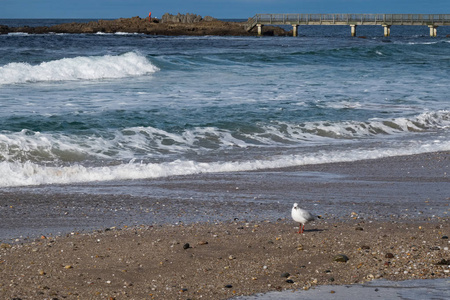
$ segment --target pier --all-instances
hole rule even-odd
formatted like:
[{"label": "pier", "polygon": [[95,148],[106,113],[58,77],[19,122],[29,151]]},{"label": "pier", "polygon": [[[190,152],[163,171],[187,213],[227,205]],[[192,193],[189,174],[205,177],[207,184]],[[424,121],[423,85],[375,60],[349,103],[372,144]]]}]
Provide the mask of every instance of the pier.
[{"label": "pier", "polygon": [[357,26],[366,25],[381,25],[384,29],[384,36],[390,36],[391,26],[396,25],[423,26],[428,26],[430,30],[430,37],[437,37],[437,28],[440,26],[450,26],[450,14],[256,14],[253,18],[249,19],[247,29],[249,31],[256,27],[258,28],[258,35],[262,35],[262,27],[265,25],[291,25],[293,29],[293,36],[298,36],[298,27],[302,25],[346,25],[350,26],[350,30],[351,36],[356,36],[356,30]]}]

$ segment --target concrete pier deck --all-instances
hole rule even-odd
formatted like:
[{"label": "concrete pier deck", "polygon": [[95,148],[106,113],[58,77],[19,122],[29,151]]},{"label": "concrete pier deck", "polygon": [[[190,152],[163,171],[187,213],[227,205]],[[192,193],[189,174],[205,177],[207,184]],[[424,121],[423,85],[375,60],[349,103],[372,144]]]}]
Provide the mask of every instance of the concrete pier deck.
[{"label": "concrete pier deck", "polygon": [[256,14],[253,18],[249,19],[247,30],[251,31],[254,27],[258,27],[258,34],[261,34],[261,29],[263,25],[289,25],[293,26],[293,35],[297,37],[298,31],[298,26],[303,25],[349,25],[351,28],[351,35],[356,37],[356,27],[362,25],[380,25],[384,27],[384,36],[390,36],[390,27],[394,25],[427,26],[430,28],[430,36],[434,37],[437,36],[437,27],[442,26],[450,26],[450,14]]}]

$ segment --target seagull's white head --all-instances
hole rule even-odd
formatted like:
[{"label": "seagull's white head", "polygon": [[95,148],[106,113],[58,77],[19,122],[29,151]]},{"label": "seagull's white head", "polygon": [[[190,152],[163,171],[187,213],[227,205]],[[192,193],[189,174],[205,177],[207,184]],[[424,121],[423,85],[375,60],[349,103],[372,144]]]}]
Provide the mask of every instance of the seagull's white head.
[{"label": "seagull's white head", "polygon": [[293,208],[296,209],[298,208],[298,204],[296,203],[294,203]]}]

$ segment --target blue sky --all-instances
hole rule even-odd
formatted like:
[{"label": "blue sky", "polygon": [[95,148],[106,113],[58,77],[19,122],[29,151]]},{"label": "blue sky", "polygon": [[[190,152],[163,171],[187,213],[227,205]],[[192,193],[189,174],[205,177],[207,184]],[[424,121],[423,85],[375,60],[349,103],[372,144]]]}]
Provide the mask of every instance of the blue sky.
[{"label": "blue sky", "polygon": [[246,18],[251,17],[257,13],[445,13],[450,14],[450,0],[161,0],[157,1],[145,0],[0,0],[0,18],[118,18],[122,17],[126,18],[135,16],[146,17],[151,10],[153,16],[160,17],[166,12],[174,14],[179,13],[194,13],[203,16],[209,15],[218,18]]}]

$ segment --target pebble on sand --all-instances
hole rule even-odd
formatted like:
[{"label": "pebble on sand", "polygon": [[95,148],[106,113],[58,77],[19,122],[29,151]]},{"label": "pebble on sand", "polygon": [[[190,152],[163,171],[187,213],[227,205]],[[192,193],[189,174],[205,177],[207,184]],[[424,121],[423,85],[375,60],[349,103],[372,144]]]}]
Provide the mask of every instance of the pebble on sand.
[{"label": "pebble on sand", "polygon": [[350,259],[345,255],[343,254],[339,254],[335,256],[333,260],[337,262],[346,262]]}]

